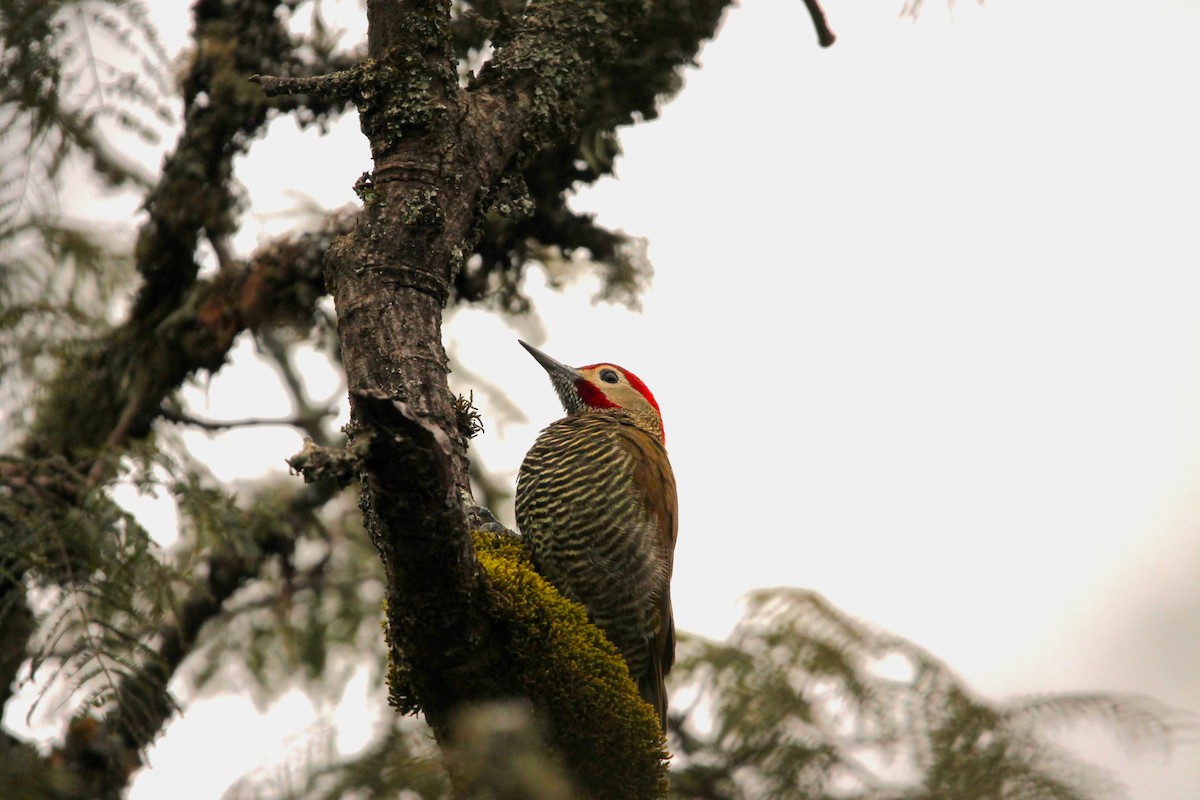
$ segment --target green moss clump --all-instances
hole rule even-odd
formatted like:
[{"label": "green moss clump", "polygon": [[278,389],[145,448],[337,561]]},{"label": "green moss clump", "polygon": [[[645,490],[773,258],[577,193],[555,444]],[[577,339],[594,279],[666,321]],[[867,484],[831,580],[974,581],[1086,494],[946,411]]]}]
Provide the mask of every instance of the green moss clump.
[{"label": "green moss clump", "polygon": [[[412,667],[396,650],[389,648],[387,664],[386,681],[388,692],[389,704],[401,714],[412,715],[419,713],[421,709],[412,685]],[[383,618],[379,621],[386,641],[388,636],[389,622],[388,602],[386,596],[382,603]]]},{"label": "green moss clump", "polygon": [[654,710],[641,699],[620,654],[599,629],[588,622],[583,606],[564,598],[535,571],[523,543],[512,537],[475,533],[476,554],[492,589],[489,599],[493,614],[506,625],[510,636],[510,649],[520,690],[547,719],[552,740],[584,790],[595,800],[631,800],[666,796],[668,751]]},{"label": "green moss clump", "polygon": [[[129,397],[131,386],[128,371],[130,351],[108,347],[106,340],[64,347],[58,354],[61,363],[55,376],[41,386],[37,396],[36,408],[29,436],[25,444],[28,454],[35,456],[61,454],[71,463],[84,464],[102,448],[104,440],[116,426]],[[105,357],[115,351],[120,359],[111,360]]]}]

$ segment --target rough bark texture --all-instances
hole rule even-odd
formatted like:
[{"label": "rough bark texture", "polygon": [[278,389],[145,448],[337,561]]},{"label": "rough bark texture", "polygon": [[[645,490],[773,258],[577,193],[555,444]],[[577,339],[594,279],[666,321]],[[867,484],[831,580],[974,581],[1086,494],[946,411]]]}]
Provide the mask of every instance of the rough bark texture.
[{"label": "rough bark texture", "polygon": [[[451,39],[449,2],[368,2],[370,60],[358,69],[332,79],[354,95],[375,162],[375,171],[358,186],[365,205],[356,229],[329,248],[325,282],[335,300],[353,413],[353,436],[370,438],[364,473],[363,511],[385,567],[388,590],[388,639],[393,662],[392,699],[403,711],[420,707],[441,744],[454,741],[454,709],[520,692],[502,623],[487,615],[483,597],[489,590],[474,551],[460,497],[469,489],[465,439],[447,383],[447,360],[441,344],[442,309],[499,184],[540,148],[574,135],[585,90],[599,82],[604,65],[619,63],[646,6],[621,0],[604,3],[545,2],[531,5],[510,44],[500,48],[482,77],[466,90],[458,85]],[[653,767],[644,785],[663,787]],[[600,786],[593,775],[583,785]]]},{"label": "rough bark texture", "polygon": [[375,161],[375,172],[359,186],[366,207],[355,230],[328,250],[325,279],[336,304],[357,436],[370,436],[363,506],[387,571],[389,639],[393,660],[401,666],[391,690],[400,708],[420,707],[441,742],[450,743],[452,708],[515,691],[504,658],[504,631],[484,615],[479,598],[487,590],[472,545],[459,494],[468,488],[466,448],[446,381],[447,363],[441,344],[441,313],[456,274],[501,180],[541,147],[574,135],[585,90],[599,81],[604,66],[621,62],[623,48],[637,47],[628,34],[640,24],[644,3],[621,0],[594,3],[548,2],[532,4],[511,43],[500,49],[480,79],[467,89],[459,88],[451,45],[448,2],[396,3],[374,0],[368,4],[370,60],[353,76],[337,76],[338,85],[350,84]]}]

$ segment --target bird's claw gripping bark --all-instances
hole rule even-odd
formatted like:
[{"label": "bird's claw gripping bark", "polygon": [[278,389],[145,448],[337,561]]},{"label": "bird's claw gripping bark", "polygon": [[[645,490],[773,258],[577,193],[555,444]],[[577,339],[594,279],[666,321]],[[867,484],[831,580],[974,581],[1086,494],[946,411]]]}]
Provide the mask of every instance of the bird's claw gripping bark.
[{"label": "bird's claw gripping bark", "polygon": [[475,504],[471,498],[463,498],[469,526],[472,530],[495,534],[505,534],[515,536],[520,536],[516,532],[509,529],[499,522],[488,508]]}]

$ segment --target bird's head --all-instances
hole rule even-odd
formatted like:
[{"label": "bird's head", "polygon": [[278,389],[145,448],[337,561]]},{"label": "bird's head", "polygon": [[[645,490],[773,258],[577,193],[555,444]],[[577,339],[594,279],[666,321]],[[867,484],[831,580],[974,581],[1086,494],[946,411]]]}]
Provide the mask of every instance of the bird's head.
[{"label": "bird's head", "polygon": [[625,411],[632,417],[637,425],[665,442],[660,408],[649,388],[633,373],[612,363],[601,363],[575,368],[563,364],[523,341],[517,340],[547,372],[565,411],[570,415],[593,412]]}]

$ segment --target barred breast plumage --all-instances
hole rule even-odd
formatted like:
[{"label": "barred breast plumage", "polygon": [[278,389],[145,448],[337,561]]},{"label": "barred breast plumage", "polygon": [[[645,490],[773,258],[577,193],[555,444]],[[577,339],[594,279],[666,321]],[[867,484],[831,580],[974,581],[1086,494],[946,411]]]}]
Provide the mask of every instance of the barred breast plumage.
[{"label": "barred breast plumage", "polygon": [[[536,569],[564,595],[581,603],[623,656],[643,698],[655,708],[665,731],[667,702],[663,679],[674,661],[675,635],[669,586],[677,528],[676,484],[663,442],[656,404],[652,418],[616,405],[599,406],[592,404],[573,409],[564,398],[569,415],[549,425],[538,437],[519,470],[516,495],[516,521],[530,543]],[[616,369],[610,364],[571,370],[578,380],[586,380],[590,370],[605,375]]]}]

